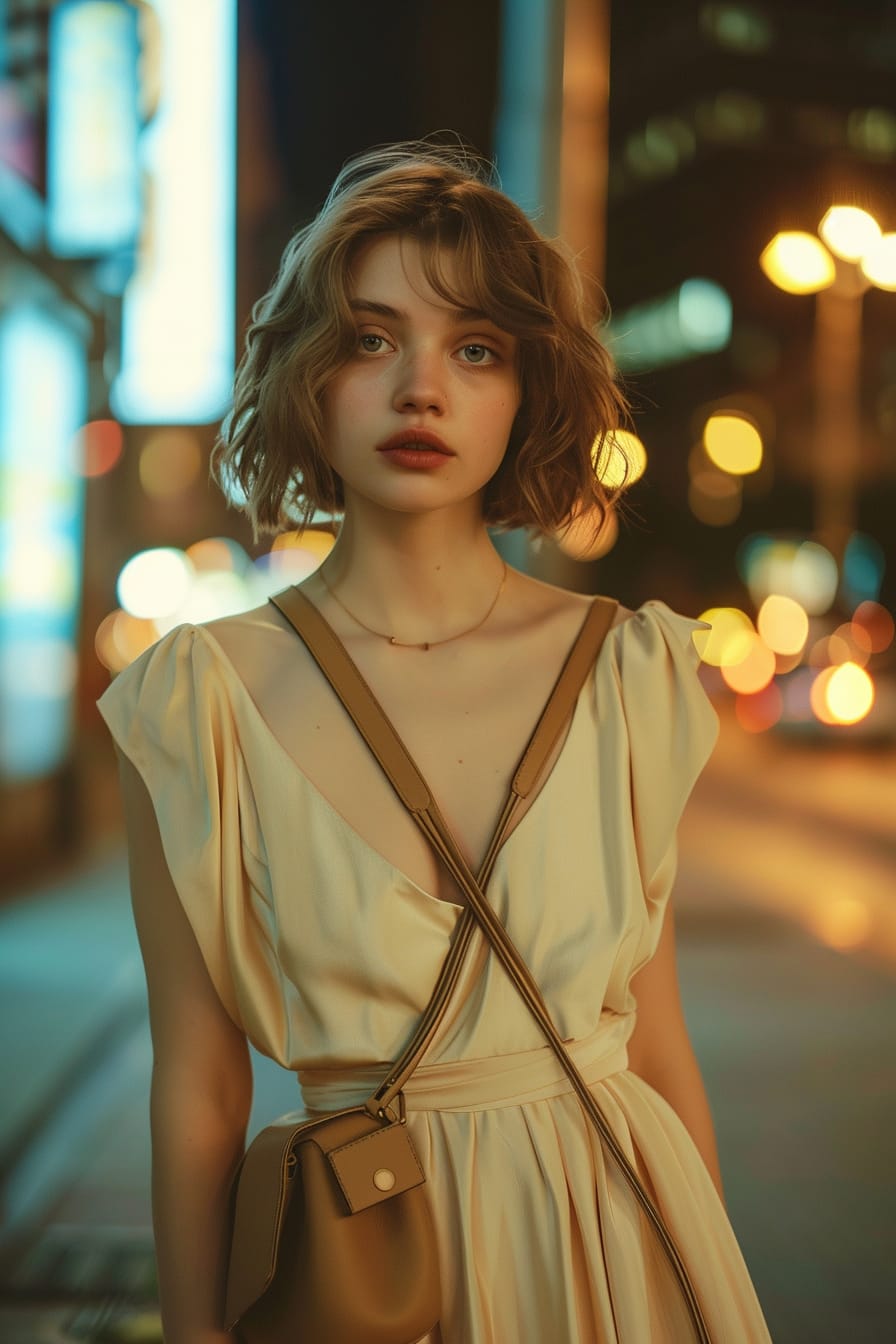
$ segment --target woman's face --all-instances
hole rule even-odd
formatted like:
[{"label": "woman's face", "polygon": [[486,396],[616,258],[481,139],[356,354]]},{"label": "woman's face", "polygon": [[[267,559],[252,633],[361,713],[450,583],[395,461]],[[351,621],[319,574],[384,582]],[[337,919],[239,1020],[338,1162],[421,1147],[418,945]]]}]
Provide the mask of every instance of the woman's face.
[{"label": "woman's face", "polygon": [[[322,397],[325,457],[343,481],[347,511],[354,496],[402,513],[427,512],[475,499],[481,513],[480,494],[502,462],[520,400],[516,339],[476,311],[454,309],[431,288],[424,275],[419,244],[406,235],[388,235],[365,244],[354,261],[348,291],[358,328],[354,353],[330,381]],[[456,287],[453,252],[446,251],[439,260],[451,287]],[[418,457],[414,444],[429,440],[429,452]],[[383,450],[399,436],[399,452]],[[432,444],[445,450],[434,454]]]}]

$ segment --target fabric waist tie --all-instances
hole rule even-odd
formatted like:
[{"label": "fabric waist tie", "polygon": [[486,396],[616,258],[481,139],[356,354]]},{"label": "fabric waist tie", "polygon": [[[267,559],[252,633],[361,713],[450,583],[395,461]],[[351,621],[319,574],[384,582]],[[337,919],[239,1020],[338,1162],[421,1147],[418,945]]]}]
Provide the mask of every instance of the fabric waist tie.
[{"label": "fabric waist tie", "polygon": [[[494,1056],[419,1065],[404,1088],[407,1110],[478,1111],[539,1101],[573,1091],[572,1083],[552,1048],[547,1044],[532,1049]],[[389,1063],[353,1068],[324,1068],[297,1071],[305,1108],[310,1112],[325,1112],[362,1104],[385,1078]],[[627,1042],[634,1028],[636,1013],[620,1014],[604,1011],[596,1030],[584,1039],[563,1042],[588,1085],[625,1069],[628,1063]]]}]

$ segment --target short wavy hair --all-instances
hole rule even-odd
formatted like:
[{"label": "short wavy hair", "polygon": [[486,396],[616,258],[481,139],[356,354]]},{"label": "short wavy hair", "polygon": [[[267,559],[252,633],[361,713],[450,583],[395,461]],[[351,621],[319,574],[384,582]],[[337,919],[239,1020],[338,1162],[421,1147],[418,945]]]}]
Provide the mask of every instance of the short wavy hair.
[{"label": "short wavy hair", "polygon": [[[349,161],[339,173],[319,214],[288,242],[273,284],[254,307],[234,385],[232,408],[224,420],[211,455],[211,477],[250,519],[254,536],[307,526],[317,515],[344,512],[342,481],[325,460],[321,394],[357,346],[356,320],[349,303],[350,268],[361,246],[380,235],[410,235],[419,245],[426,276],[436,293],[452,306],[476,308],[517,339],[521,401],[501,465],[484,489],[484,523],[501,531],[521,527],[549,536],[585,510],[600,524],[626,484],[614,460],[613,485],[602,480],[613,445],[613,431],[628,419],[628,406],[610,356],[593,331],[575,262],[563,243],[542,236],[519,207],[496,187],[489,163],[461,148],[414,142],[376,148]],[[453,291],[439,262],[449,248],[462,294]]]}]

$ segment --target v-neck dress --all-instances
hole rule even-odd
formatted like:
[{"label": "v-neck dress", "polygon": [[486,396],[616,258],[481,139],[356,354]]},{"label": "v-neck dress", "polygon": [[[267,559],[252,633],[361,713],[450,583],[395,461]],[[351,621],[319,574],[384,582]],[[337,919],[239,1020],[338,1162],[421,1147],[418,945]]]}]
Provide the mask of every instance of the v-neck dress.
[{"label": "v-neck dress", "polygon": [[[429,894],[388,861],[342,818],[281,746],[209,628],[185,623],[173,629],[117,676],[97,704],[117,744],[137,768],[152,798],[170,873],[221,1001],[255,1046],[297,1076],[297,1104],[312,1114],[364,1102],[408,1042],[427,1003],[461,909]],[[696,674],[695,622],[654,599],[611,630],[580,693],[564,745],[539,793],[501,847],[485,893],[535,976],[554,1021],[623,1149],[662,1214],[694,1286],[714,1344],[764,1344],[770,1338],[751,1279],[722,1202],[687,1128],[664,1098],[626,1067],[637,1006],[629,982],[656,950],[676,868],[676,828],[686,800],[715,743],[719,722]],[[405,1091],[412,1137],[424,1168],[440,1244],[443,1313],[427,1344],[685,1344],[694,1338],[681,1291],[656,1236],[526,1006],[477,929],[440,1029]],[[276,617],[247,615],[243,636],[269,642]]]}]

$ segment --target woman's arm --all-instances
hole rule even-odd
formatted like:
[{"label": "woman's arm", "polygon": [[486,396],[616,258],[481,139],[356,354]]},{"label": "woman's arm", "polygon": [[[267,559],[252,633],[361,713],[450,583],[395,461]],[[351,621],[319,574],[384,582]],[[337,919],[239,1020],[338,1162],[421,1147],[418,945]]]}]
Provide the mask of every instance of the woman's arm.
[{"label": "woman's arm", "polygon": [[702,1077],[690,1039],[682,1009],[677,973],[673,908],[670,900],[667,905],[662,932],[655,955],[631,980],[630,987],[637,1001],[636,1025],[628,1044],[629,1068],[646,1082],[672,1106],[691,1135],[724,1205],[725,1200],[713,1121]]},{"label": "woman's arm", "polygon": [[136,768],[118,752],[128,841],[131,896],[147,981],[154,1058],[151,1090],[152,1204],[165,1344],[222,1344],[232,1337],[223,1330],[223,1301],[229,1239],[228,1189],[243,1151],[252,1093],[251,1066],[246,1038],[229,1017],[215,991],[167,867],[151,798]]}]

